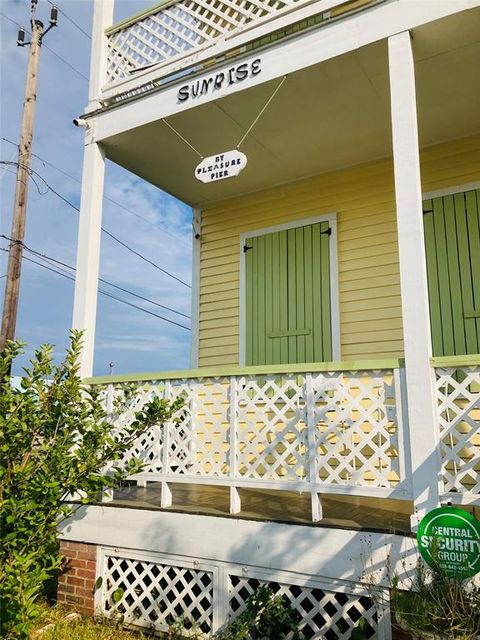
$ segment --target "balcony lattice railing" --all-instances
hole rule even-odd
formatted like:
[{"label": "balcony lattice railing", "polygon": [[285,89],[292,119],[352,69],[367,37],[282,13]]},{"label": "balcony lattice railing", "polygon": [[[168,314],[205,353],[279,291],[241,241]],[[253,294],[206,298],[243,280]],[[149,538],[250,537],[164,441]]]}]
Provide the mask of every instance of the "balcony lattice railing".
[{"label": "balcony lattice railing", "polygon": [[156,9],[134,22],[108,35],[108,52],[107,82],[111,83],[121,78],[130,77],[130,73],[160,62],[171,61],[188,53],[193,53],[211,44],[230,33],[267,16],[271,16],[288,7],[305,2],[304,0],[217,0],[210,2],[203,0],[181,0],[177,2],[162,2]]},{"label": "balcony lattice railing", "polygon": [[[131,79],[139,72],[154,66],[164,67],[162,75],[179,70],[174,64],[188,58],[185,64],[196,63],[202,58],[218,54],[221,48],[223,53],[230,47],[245,46],[248,41],[236,42],[235,37],[244,32],[268,23],[267,27],[260,32],[253,34],[252,38],[264,38],[279,28],[283,29],[298,20],[303,20],[306,28],[349,10],[357,10],[364,5],[373,3],[377,0],[293,0],[164,0],[150,9],[107,30],[107,59],[105,85],[107,89],[123,80]],[[274,20],[287,14],[292,16],[277,24]],[[305,14],[300,14],[294,10],[305,8]]]},{"label": "balcony lattice railing", "polygon": [[[456,502],[478,501],[480,492],[480,364],[461,364],[461,359],[439,359],[434,363],[438,418],[438,429],[440,465],[440,490],[443,495]],[[439,360],[446,360],[441,366]]]},{"label": "balcony lattice railing", "polygon": [[[264,373],[254,373],[140,381],[137,392],[127,412],[116,417],[115,426],[119,428],[131,421],[135,412],[154,395],[170,400],[183,395],[185,403],[180,424],[171,423],[151,430],[138,439],[123,461],[133,456],[141,458],[145,465],[144,470],[133,478],[140,482],[159,481],[165,483],[168,497],[168,482],[185,482],[203,484],[219,484],[231,487],[233,512],[240,509],[238,489],[244,487],[311,492],[313,519],[321,518],[320,493],[345,493],[371,496],[409,498],[411,493],[406,470],[404,441],[406,433],[402,416],[401,369],[393,367],[383,369]],[[126,382],[111,385],[109,396],[122,394]]]}]

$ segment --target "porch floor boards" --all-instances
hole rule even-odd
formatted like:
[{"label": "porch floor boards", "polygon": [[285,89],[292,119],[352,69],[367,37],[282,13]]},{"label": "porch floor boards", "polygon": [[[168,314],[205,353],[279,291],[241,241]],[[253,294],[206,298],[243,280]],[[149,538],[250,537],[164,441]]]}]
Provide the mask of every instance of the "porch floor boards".
[{"label": "porch floor boards", "polygon": [[[172,506],[161,510],[169,511],[205,515],[316,526],[336,527],[346,529],[404,533],[410,533],[410,515],[413,511],[413,505],[409,501],[353,496],[322,495],[323,519],[317,523],[311,522],[311,499],[309,493],[250,489],[240,489],[241,505],[241,513],[230,515],[229,487],[168,483],[172,493]],[[115,491],[113,501],[106,503],[111,506],[153,510],[161,509],[161,486],[156,483],[149,483],[147,487],[129,486]]]}]

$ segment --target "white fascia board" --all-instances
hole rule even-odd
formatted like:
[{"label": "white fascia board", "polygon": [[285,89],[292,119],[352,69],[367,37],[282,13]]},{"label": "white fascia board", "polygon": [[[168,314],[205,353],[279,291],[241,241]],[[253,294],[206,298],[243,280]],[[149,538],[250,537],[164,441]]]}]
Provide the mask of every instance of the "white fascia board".
[{"label": "white fascia board", "polygon": [[[325,26],[305,33],[257,52],[252,53],[242,59],[248,63],[260,57],[262,72],[230,86],[180,103],[177,98],[178,88],[194,79],[200,81],[241,62],[239,58],[194,76],[187,76],[166,87],[144,97],[132,100],[95,116],[94,135],[96,142],[112,136],[195,107],[313,65],[421,25],[480,5],[480,0],[445,0],[439,3],[428,0],[395,0]],[[142,85],[157,76],[152,72],[151,76],[143,76]]]},{"label": "white fascia board", "polygon": [[389,570],[401,574],[406,571],[400,560],[405,557],[407,570],[413,569],[416,561],[415,545],[411,538],[392,534],[243,520],[178,513],[99,506],[82,506],[60,529],[59,535],[61,539],[105,546],[125,548],[186,557],[201,561],[224,562],[252,566],[269,570],[280,570],[357,583],[364,581],[367,575],[373,576],[377,585],[387,586]]}]

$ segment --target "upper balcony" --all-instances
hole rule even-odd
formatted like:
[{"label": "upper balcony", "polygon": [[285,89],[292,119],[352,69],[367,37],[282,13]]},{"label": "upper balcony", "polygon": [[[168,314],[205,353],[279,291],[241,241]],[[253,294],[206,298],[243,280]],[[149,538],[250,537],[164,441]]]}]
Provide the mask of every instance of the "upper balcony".
[{"label": "upper balcony", "polygon": [[[184,74],[212,67],[226,60],[264,48],[286,38],[330,23],[384,2],[385,0],[165,0],[107,29],[106,33],[108,50],[104,77],[102,81],[102,102],[106,105],[148,92],[154,88],[178,77],[179,73]],[[151,85],[152,72],[156,81]]]},{"label": "upper balcony", "polygon": [[[478,131],[478,84],[474,82],[480,45],[478,35],[479,10],[477,1],[433,3],[379,0],[182,0],[163,2],[112,27],[113,0],[97,1],[94,25],[90,101],[85,117],[89,123],[89,140],[100,143],[107,158],[155,186],[196,207],[283,184],[392,156],[388,40],[395,33],[408,30],[412,36],[417,94],[420,145],[422,149],[448,140],[459,139]],[[249,164],[238,178],[205,185],[195,177],[195,168],[200,160],[240,146]],[[258,117],[268,101],[268,111]]]}]

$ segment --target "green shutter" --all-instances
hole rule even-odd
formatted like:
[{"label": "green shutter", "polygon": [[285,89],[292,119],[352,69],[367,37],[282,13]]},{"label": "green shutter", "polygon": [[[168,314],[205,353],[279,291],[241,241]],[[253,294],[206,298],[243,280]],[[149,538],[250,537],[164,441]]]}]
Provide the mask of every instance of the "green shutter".
[{"label": "green shutter", "polygon": [[423,202],[427,269],[429,292],[433,356],[442,356],[472,354],[480,354],[480,189],[427,200]]},{"label": "green shutter", "polygon": [[244,245],[246,266],[246,365],[261,365],[328,361],[332,359],[330,284],[330,259],[329,248],[330,234],[328,221],[264,235],[247,238]]}]

